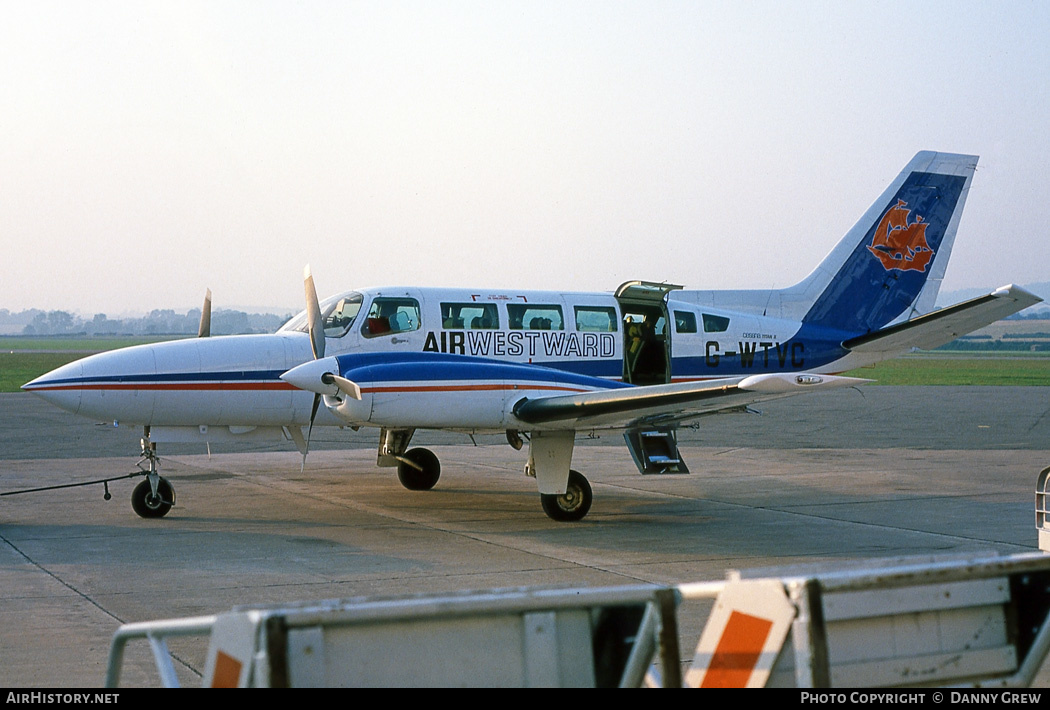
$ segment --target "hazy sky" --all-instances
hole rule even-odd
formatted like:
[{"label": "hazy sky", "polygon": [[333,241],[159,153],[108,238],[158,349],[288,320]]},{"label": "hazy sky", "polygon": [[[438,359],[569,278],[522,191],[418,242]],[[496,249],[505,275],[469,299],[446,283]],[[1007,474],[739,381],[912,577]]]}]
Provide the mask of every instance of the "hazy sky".
[{"label": "hazy sky", "polygon": [[311,263],[321,296],[358,286],[404,284],[610,290],[627,279],[665,280],[699,288],[787,286],[806,275],[919,149],[974,153],[981,156],[944,289],[1050,280],[1050,2],[519,2],[258,2],[14,2],[0,1],[0,308],[66,309],[89,315],[198,306],[210,286],[217,306],[301,307],[303,264]]}]

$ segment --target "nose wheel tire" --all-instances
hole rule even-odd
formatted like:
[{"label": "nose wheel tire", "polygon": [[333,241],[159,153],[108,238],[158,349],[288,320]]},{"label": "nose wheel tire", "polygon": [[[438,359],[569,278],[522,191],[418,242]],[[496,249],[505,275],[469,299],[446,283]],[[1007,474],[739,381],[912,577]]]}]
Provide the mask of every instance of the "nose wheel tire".
[{"label": "nose wheel tire", "polygon": [[406,452],[403,457],[412,463],[402,461],[398,464],[397,473],[400,482],[406,489],[419,491],[432,489],[438,481],[440,476],[440,464],[437,456],[427,449],[423,448],[415,448]]},{"label": "nose wheel tire", "polygon": [[132,495],[132,507],[139,516],[145,518],[160,518],[168,513],[175,501],[175,491],[166,478],[160,478],[158,484],[157,495],[153,495],[149,480],[143,480],[135,488]]},{"label": "nose wheel tire", "polygon": [[560,522],[572,522],[580,520],[588,514],[592,501],[592,490],[589,483],[585,477],[575,470],[570,470],[565,494],[541,494],[541,502],[544,512],[553,520]]}]

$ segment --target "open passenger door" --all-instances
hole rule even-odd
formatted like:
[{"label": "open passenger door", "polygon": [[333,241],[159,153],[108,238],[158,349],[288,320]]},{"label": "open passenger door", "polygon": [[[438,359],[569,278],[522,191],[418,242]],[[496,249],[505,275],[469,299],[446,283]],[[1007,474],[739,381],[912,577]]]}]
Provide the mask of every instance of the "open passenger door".
[{"label": "open passenger door", "polygon": [[616,289],[615,296],[620,306],[624,332],[623,382],[637,385],[665,384],[671,381],[671,338],[666,301],[668,292],[684,288],[679,285],[639,281],[628,281]]},{"label": "open passenger door", "polygon": [[[641,281],[629,281],[618,287],[615,296],[620,306],[624,332],[623,381],[637,386],[671,383],[672,369],[672,344],[666,300],[669,292],[684,288],[679,285]],[[642,474],[659,473],[687,473],[688,469],[678,453],[675,427],[634,428],[625,431],[624,437],[636,465]]]}]

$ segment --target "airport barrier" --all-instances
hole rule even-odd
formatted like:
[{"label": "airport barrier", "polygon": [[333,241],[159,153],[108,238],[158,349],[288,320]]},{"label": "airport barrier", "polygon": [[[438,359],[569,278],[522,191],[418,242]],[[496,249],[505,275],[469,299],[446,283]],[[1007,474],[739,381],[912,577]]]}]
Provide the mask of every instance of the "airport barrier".
[{"label": "airport barrier", "polygon": [[[1039,552],[1009,556],[933,558],[925,560],[870,560],[848,569],[776,572],[768,569],[731,574],[712,611],[685,680],[692,687],[941,687],[945,686],[1028,687],[1041,670],[1050,646],[1050,557]],[[689,584],[678,587],[684,599],[692,596]]]},{"label": "airport barrier", "polygon": [[195,634],[210,636],[203,684],[208,687],[299,687],[480,686],[549,687],[640,686],[656,654],[680,684],[680,662],[677,648],[676,607],[679,597],[674,590],[646,585],[603,589],[509,589],[387,599],[359,598],[267,607],[243,607],[216,616],[174,621],[148,622],[123,625],[112,640],[105,686],[118,688],[125,646],[134,639],[148,639],[165,688],[179,686],[166,647],[165,636]]},{"label": "airport barrier", "polygon": [[[358,599],[244,608],[209,617],[122,625],[113,638],[105,685],[118,688],[125,646],[134,639],[148,640],[164,686],[179,685],[165,642],[167,636],[193,634],[210,636],[203,685],[211,687],[428,686],[607,686],[774,687],[933,687],[937,686],[1026,687],[1038,676],[1050,647],[1050,556],[1034,553],[1019,555],[865,561],[854,567],[730,572],[726,580],[665,587],[641,586],[595,589],[513,589],[389,599]],[[681,605],[701,599],[712,606],[690,665],[682,675],[678,621]]]}]

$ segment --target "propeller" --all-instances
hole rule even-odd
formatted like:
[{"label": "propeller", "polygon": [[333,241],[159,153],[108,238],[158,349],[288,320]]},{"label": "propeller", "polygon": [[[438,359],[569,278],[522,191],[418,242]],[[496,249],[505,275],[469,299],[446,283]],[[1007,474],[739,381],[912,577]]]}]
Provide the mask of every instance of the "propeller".
[{"label": "propeller", "polygon": [[323,358],[325,351],[325,340],[322,316],[312,274],[308,264],[304,269],[304,282],[309,331],[312,349],[315,360]]},{"label": "propeller", "polygon": [[310,421],[303,454],[303,470],[308,452],[313,427],[322,396],[327,395],[335,396],[341,393],[358,400],[362,399],[360,387],[352,381],[334,373],[339,371],[338,362],[333,358],[325,358],[325,339],[323,319],[312,274],[308,264],[304,270],[304,284],[309,332],[314,360],[303,364],[282,374],[280,378],[301,389],[314,392]]},{"label": "propeller", "polygon": [[204,301],[199,326],[198,337],[210,337],[212,302],[212,294],[210,288],[207,288]]},{"label": "propeller", "polygon": [[[312,274],[308,264],[304,269],[304,283],[309,332],[312,350],[315,361],[324,358],[325,348],[325,340],[322,316],[320,311],[319,302]],[[305,469],[305,463],[312,435],[312,430],[321,399],[321,393],[315,393],[312,404],[310,420],[303,456],[301,471]]]}]

